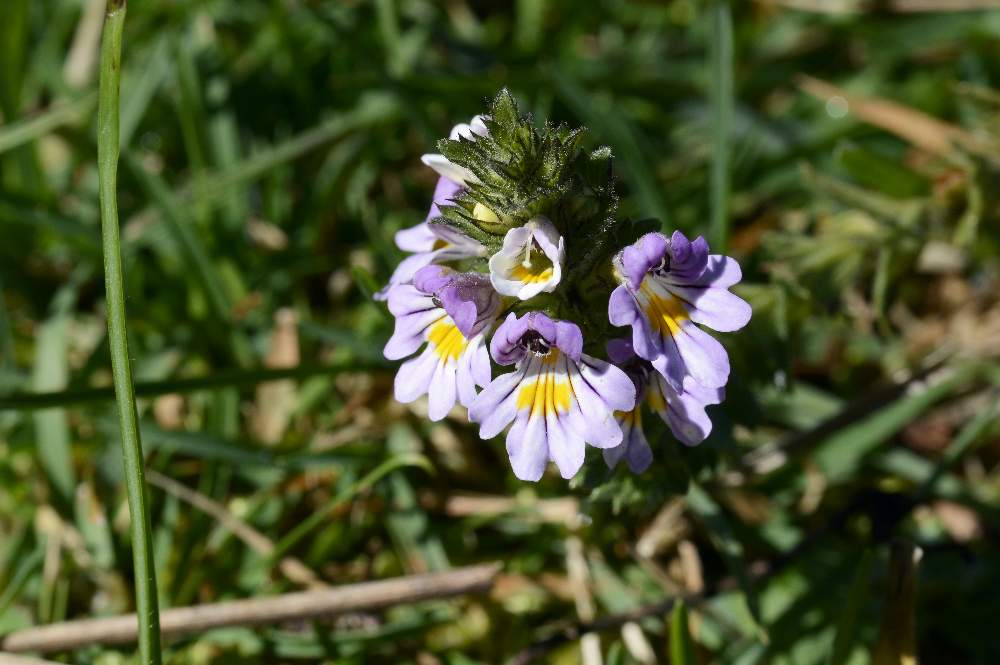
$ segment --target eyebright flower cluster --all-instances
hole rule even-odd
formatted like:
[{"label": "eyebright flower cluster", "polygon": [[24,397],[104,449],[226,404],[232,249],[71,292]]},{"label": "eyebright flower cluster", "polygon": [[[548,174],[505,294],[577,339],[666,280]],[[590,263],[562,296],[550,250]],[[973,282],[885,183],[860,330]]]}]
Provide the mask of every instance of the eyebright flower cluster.
[{"label": "eyebright flower cluster", "polygon": [[690,240],[678,230],[669,236],[618,216],[609,149],[586,152],[579,147],[582,131],[548,124],[540,130],[520,114],[506,89],[493,100],[489,114],[459,125],[422,161],[440,175],[426,220],[395,235],[396,244],[409,254],[375,298],[387,301],[396,328],[383,353],[391,360],[405,359],[395,378],[395,399],[407,404],[427,394],[429,418],[440,421],[460,402],[485,440],[507,430],[506,445],[514,473],[519,479],[537,481],[552,460],[564,478],[572,478],[583,465],[587,444],[602,449],[605,462],[612,468],[623,460],[637,474],[649,467],[653,454],[643,428],[644,406],[661,418],[681,443],[694,446],[709,436],[712,424],[705,407],[721,403],[730,371],[727,351],[702,327],[725,333],[742,328],[750,320],[751,306],[728,290],[742,279],[739,265],[732,258],[711,253],[703,237]]}]

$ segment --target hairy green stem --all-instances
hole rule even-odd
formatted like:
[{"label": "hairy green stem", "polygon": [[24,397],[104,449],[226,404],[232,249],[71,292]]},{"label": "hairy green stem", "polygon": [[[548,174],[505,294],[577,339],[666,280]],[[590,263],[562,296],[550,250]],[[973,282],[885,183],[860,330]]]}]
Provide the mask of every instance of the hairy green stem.
[{"label": "hairy green stem", "polygon": [[117,170],[119,155],[119,105],[122,33],[126,11],[125,0],[109,0],[101,44],[98,116],[98,157],[99,185],[107,306],[108,332],[114,384],[119,416],[124,467],[131,518],[131,533],[140,654],[143,665],[159,665],[161,661],[159,615],[150,523],[146,499],[142,452],[127,342],[126,318],[117,204]]}]

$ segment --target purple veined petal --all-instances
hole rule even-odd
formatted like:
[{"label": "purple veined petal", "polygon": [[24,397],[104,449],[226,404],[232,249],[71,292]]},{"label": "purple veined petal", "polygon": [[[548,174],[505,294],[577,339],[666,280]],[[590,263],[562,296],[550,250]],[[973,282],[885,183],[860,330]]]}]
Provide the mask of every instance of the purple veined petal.
[{"label": "purple veined petal", "polygon": [[694,378],[689,376],[684,379],[682,394],[690,397],[700,404],[705,405],[714,405],[722,403],[725,398],[725,390],[723,387],[711,388],[704,386],[693,379]]},{"label": "purple veined petal", "polygon": [[572,427],[567,418],[578,406],[574,403],[572,389],[567,372],[567,363],[573,363],[556,349],[546,356],[528,356],[525,362],[525,373],[516,390],[516,402],[517,414],[514,426],[508,434],[507,443],[512,465],[518,478],[537,479],[545,468],[537,469],[538,458],[555,461],[563,478],[573,477],[583,463],[585,444],[584,437]]},{"label": "purple veined petal", "polygon": [[438,364],[436,355],[428,348],[420,355],[402,364],[398,370],[394,382],[394,395],[396,400],[401,403],[411,403],[427,392]]},{"label": "purple veined petal", "polygon": [[484,388],[492,382],[492,370],[489,352],[485,338],[489,331],[483,331],[480,335],[482,340],[470,363],[470,374],[476,385]]},{"label": "purple veined petal", "polygon": [[[622,432],[614,417],[614,410],[630,410],[634,407],[635,390],[631,380],[619,368],[605,364],[605,377],[587,365],[589,361],[602,362],[585,355],[579,365],[567,359],[569,377],[574,397],[571,406],[575,413],[570,418],[570,422],[579,436],[595,447],[602,448],[614,447],[622,441]],[[611,399],[626,407],[622,409],[617,409],[606,401],[603,393],[606,375],[613,375],[616,373],[620,375],[610,380],[619,384],[626,394]],[[582,418],[576,415],[577,410]],[[580,430],[581,422],[584,427]]]},{"label": "purple veined petal", "polygon": [[425,331],[446,316],[442,309],[435,308],[426,311],[420,312],[397,318],[393,334],[385,345],[383,352],[385,357],[389,360],[399,360],[415,353],[425,341]]},{"label": "purple veined petal", "polygon": [[681,286],[703,286],[721,288],[728,288],[740,282],[742,278],[742,272],[739,263],[731,257],[716,254],[708,256],[705,268],[701,273],[694,277],[671,275],[665,276],[668,282]]},{"label": "purple veined petal", "polygon": [[[489,384],[489,363],[488,352],[486,348],[484,336],[480,334],[468,340],[467,347],[458,361],[456,380],[458,399],[461,404],[468,409],[477,397],[476,385],[484,386]],[[484,358],[487,369],[487,381],[480,381],[476,379],[477,364],[481,366]]]},{"label": "purple veined petal", "polygon": [[721,332],[732,332],[740,329],[748,323],[752,315],[752,309],[746,301],[725,289],[709,287],[691,287],[670,285],[668,289],[687,302],[687,309],[690,320]]},{"label": "purple veined petal", "polygon": [[404,259],[399,263],[391,276],[388,284],[374,296],[377,301],[383,301],[387,299],[392,290],[395,286],[405,284],[411,281],[414,275],[422,268],[434,262],[441,250],[414,254]]},{"label": "purple veined petal", "polygon": [[411,284],[400,284],[389,291],[387,305],[390,312],[397,318],[438,308],[429,295],[421,291]]},{"label": "purple veined petal", "polygon": [[517,407],[518,389],[526,373],[526,367],[521,367],[511,372],[499,375],[481,391],[469,408],[469,420],[480,424],[480,430],[479,434],[482,439],[489,439],[499,434],[517,416]]},{"label": "purple veined petal", "polygon": [[603,360],[584,354],[579,365],[579,371],[588,384],[610,408],[616,411],[629,411],[633,409],[636,402],[635,387],[631,379],[623,370]]},{"label": "purple veined petal", "polygon": [[706,405],[720,403],[722,395],[719,389],[707,389],[693,382],[690,378],[684,384],[695,392],[679,393],[660,376],[656,376],[652,381],[647,394],[647,402],[652,410],[662,418],[677,439],[687,446],[697,445],[708,437],[712,429],[712,422],[706,412]]},{"label": "purple veined petal", "polygon": [[[433,421],[439,421],[446,417],[455,405],[457,398],[457,363],[453,358],[443,359],[439,357],[434,373],[428,388],[428,418]],[[437,350],[429,344],[428,349],[438,356]]]},{"label": "purple veined petal", "polygon": [[403,251],[414,253],[431,251],[437,238],[426,222],[422,222],[414,226],[400,230],[395,233],[394,238],[396,245]]},{"label": "purple veined petal", "polygon": [[631,325],[641,316],[641,312],[635,298],[625,285],[621,285],[614,289],[609,299],[609,308],[608,317],[611,324],[617,326],[627,326]]},{"label": "purple veined petal", "polygon": [[[550,458],[556,465],[562,477],[568,479],[573,478],[582,466],[585,458],[585,441],[571,430],[556,411],[549,411],[544,418],[545,435]],[[535,417],[535,419],[541,421],[543,417]]]},{"label": "purple veined petal", "polygon": [[681,331],[672,338],[683,361],[686,373],[691,375],[697,382],[708,388],[721,388],[727,383],[730,371],[730,366],[727,352],[718,341],[689,321],[681,324]]},{"label": "purple veined petal", "polygon": [[549,453],[545,439],[544,421],[539,419],[530,419],[526,413],[519,413],[513,427],[509,430],[506,440],[506,447],[513,471],[516,477],[525,481],[537,482],[543,474],[549,460]]}]

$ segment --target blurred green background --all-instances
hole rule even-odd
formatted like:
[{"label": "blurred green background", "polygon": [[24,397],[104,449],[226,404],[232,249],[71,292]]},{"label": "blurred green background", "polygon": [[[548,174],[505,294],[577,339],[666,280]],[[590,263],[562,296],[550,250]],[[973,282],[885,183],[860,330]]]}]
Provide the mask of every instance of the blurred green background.
[{"label": "blurred green background", "polygon": [[[184,498],[191,489],[302,563],[316,580],[336,584],[501,560],[505,571],[491,594],[291,625],[215,630],[169,643],[169,663],[501,663],[579,620],[627,612],[689,592],[688,657],[665,612],[601,632],[598,662],[571,639],[538,659],[558,663],[905,663],[871,658],[875,643],[906,625],[879,617],[914,614],[920,663],[1000,663],[1000,446],[1000,10],[959,11],[983,0],[782,0],[731,3],[709,2],[398,0],[162,0],[131,3],[124,38],[120,196],[129,324],[147,459],[161,607],[261,596],[302,588],[260,551]],[[614,149],[624,216],[660,218],[666,228],[726,237],[746,276],[738,290],[756,309],[749,329],[722,337],[735,365],[728,401],[710,409],[717,429],[701,447],[687,450],[662,432],[653,445],[657,460],[647,474],[609,473],[595,454],[572,484],[551,475],[535,486],[514,480],[501,441],[481,442],[459,413],[438,425],[392,400],[392,367],[380,357],[392,318],[368,297],[401,258],[391,234],[425,216],[436,177],[418,158],[505,85],[534,118],[587,126],[586,146]],[[0,633],[65,619],[118,614],[132,609],[131,558],[114,404],[100,388],[110,385],[100,246],[94,117],[102,0],[3,0],[0,40]],[[920,545],[915,598],[892,601],[888,543],[901,539]],[[47,657],[80,664],[134,663],[132,650],[91,647]],[[261,383],[261,367],[294,368],[295,381]],[[727,84],[726,38],[732,38],[732,88]]]}]

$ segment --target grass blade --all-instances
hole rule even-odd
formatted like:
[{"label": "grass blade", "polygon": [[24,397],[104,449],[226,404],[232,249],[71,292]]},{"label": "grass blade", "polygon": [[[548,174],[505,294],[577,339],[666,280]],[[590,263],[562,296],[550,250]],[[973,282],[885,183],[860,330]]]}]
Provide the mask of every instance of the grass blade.
[{"label": "grass blade", "polygon": [[[219,371],[207,376],[171,379],[138,383],[133,386],[134,394],[141,397],[150,397],[173,393],[186,393],[235,386],[247,386],[284,379],[301,379],[316,376],[331,375],[351,371],[372,371],[390,368],[387,362],[360,362],[352,360],[347,362],[325,365],[303,365],[291,368],[283,368]],[[113,388],[100,387],[41,393],[17,393],[0,397],[0,410],[28,410],[106,401],[116,398]]]},{"label": "grass blade", "polygon": [[694,648],[689,629],[687,609],[683,601],[678,601],[674,608],[671,619],[670,642],[671,665],[696,665],[697,661],[694,654]]},{"label": "grass blade", "polygon": [[873,652],[872,665],[916,665],[915,604],[917,567],[923,552],[911,543],[893,543],[887,582],[886,602],[883,611],[879,637]]},{"label": "grass blade", "polygon": [[925,384],[918,387],[902,398],[892,403],[865,419],[841,430],[821,443],[815,451],[814,459],[830,484],[841,483],[851,476],[863,458],[932,406],[949,395],[972,378],[976,372],[976,367],[967,366],[954,370],[943,370],[941,374],[929,377]]},{"label": "grass blade", "polygon": [[119,130],[121,55],[122,35],[126,12],[125,0],[109,0],[101,46],[98,118],[98,166],[107,304],[108,330],[114,382],[120,423],[123,458],[131,520],[135,591],[141,662],[147,665],[159,665],[161,661],[159,615],[149,516],[146,501],[142,451],[128,349],[124,290],[117,204],[117,171],[119,152]]},{"label": "grass blade", "polygon": [[870,591],[870,579],[874,558],[871,550],[867,550],[863,555],[857,567],[853,581],[847,597],[845,606],[838,620],[835,636],[830,656],[826,665],[846,665],[856,644],[857,631]]},{"label": "grass blade", "polygon": [[712,110],[712,134],[713,138],[711,170],[710,242],[715,252],[724,252],[728,241],[730,185],[730,155],[734,105],[733,62],[734,58],[733,29],[731,12],[728,0],[717,0],[711,8],[712,27],[710,34],[709,56],[711,69],[710,98]]},{"label": "grass blade", "polygon": [[[36,412],[33,417],[37,441],[37,450],[40,463],[61,497],[68,502],[72,502],[76,483],[71,460],[70,432],[65,409],[50,409]],[[40,327],[37,334],[33,386],[37,390],[64,389],[68,375],[68,333],[69,317],[64,313],[58,312]]]},{"label": "grass blade", "polygon": [[0,154],[46,135],[55,129],[67,124],[72,124],[87,116],[92,110],[96,101],[96,95],[89,94],[77,99],[59,104],[35,117],[8,124],[0,128]]}]

